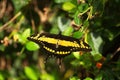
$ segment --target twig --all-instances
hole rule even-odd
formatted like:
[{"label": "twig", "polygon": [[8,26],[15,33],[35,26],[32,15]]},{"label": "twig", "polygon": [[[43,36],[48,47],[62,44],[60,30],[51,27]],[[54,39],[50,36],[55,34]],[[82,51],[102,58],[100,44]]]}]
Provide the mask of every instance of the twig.
[{"label": "twig", "polygon": [[112,58],[120,51],[120,47],[118,47],[118,48],[113,54],[111,57]]},{"label": "twig", "polygon": [[15,16],[2,26],[0,28],[0,32],[5,28],[17,18],[17,17],[21,15],[21,12],[20,12],[15,15]]}]

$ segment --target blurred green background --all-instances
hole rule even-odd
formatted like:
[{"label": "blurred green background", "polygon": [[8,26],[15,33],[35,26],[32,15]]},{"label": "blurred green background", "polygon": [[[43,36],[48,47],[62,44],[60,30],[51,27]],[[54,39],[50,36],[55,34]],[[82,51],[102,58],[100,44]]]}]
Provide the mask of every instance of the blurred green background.
[{"label": "blurred green background", "polygon": [[[120,0],[0,0],[0,80],[120,80]],[[53,34],[57,34],[61,33],[66,36],[70,36],[78,39],[84,37],[86,41],[90,46],[93,50],[90,52],[74,52],[63,59],[62,63],[62,67],[60,68],[56,61],[56,58],[49,58],[45,64],[44,59],[45,57],[40,49],[40,46],[32,42],[27,40],[27,37],[35,33],[40,33],[42,32],[47,32]]]}]

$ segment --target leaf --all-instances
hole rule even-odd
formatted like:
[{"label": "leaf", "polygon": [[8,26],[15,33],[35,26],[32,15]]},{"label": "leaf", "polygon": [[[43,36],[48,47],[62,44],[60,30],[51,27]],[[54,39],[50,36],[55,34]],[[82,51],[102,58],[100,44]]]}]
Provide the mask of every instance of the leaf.
[{"label": "leaf", "polygon": [[[97,61],[101,59],[102,58],[102,54],[100,53],[102,53],[103,45],[103,41],[101,37],[102,36],[100,36],[95,33],[91,33],[88,37],[89,38],[88,41],[91,46],[92,50],[91,53],[93,56],[95,61]],[[90,40],[91,40],[91,41],[90,42]]]},{"label": "leaf", "polygon": [[89,68],[93,65],[92,64],[91,54],[85,54],[81,56],[81,60],[83,61],[84,65],[83,66],[88,69]]},{"label": "leaf", "polygon": [[98,74],[95,79],[96,80],[102,80],[103,77],[102,74]]},{"label": "leaf", "polygon": [[73,28],[71,27],[69,27],[65,30],[64,31],[62,34],[66,36],[70,36],[73,31]]},{"label": "leaf", "polygon": [[88,27],[89,25],[89,21],[85,20],[83,24],[84,28]]},{"label": "leaf", "polygon": [[24,68],[24,71],[27,77],[31,80],[38,80],[38,77],[36,73],[32,68],[27,66],[27,67]]},{"label": "leaf", "polygon": [[83,32],[79,31],[77,31],[73,33],[73,37],[74,37],[78,39],[82,37],[83,36]]},{"label": "leaf", "polygon": [[79,11],[76,11],[75,15],[74,13],[74,22],[78,25],[80,25],[82,22],[82,20],[78,17],[79,13]]},{"label": "leaf", "polygon": [[27,39],[28,36],[29,38],[30,34],[30,29],[29,28],[25,30],[22,34],[18,34],[19,36],[19,41],[22,43],[26,43]]},{"label": "leaf", "polygon": [[79,13],[80,11],[81,13],[87,9],[89,7],[88,4],[85,3],[78,6]]},{"label": "leaf", "polygon": [[80,59],[80,52],[73,52],[73,54],[76,59]]},{"label": "leaf", "polygon": [[55,80],[55,77],[52,75],[46,73],[42,75],[40,75],[41,80]]},{"label": "leaf", "polygon": [[30,51],[35,51],[39,49],[39,45],[31,41],[30,41],[26,43],[26,49]]},{"label": "leaf", "polygon": [[94,80],[92,78],[88,77],[87,77],[83,80]]},{"label": "leaf", "polygon": [[91,33],[91,36],[93,44],[94,49],[96,52],[100,52],[101,54],[103,45],[103,41],[101,37],[102,36],[100,36],[95,33]]},{"label": "leaf", "polygon": [[77,6],[70,2],[66,2],[62,5],[62,9],[66,11],[69,11],[75,8]]},{"label": "leaf", "polygon": [[80,80],[79,77],[75,76],[74,76],[69,79],[71,80]]},{"label": "leaf", "polygon": [[0,80],[5,80],[3,75],[0,73]]},{"label": "leaf", "polygon": [[25,30],[22,34],[22,38],[25,40],[27,40],[27,37],[31,36],[30,35],[30,29],[29,28]]},{"label": "leaf", "polygon": [[82,61],[80,61],[76,59],[77,60],[74,60],[71,62],[72,66],[76,67],[81,65],[84,66],[85,66],[85,63]]},{"label": "leaf", "polygon": [[97,53],[93,54],[93,56],[95,61],[99,61],[102,57],[102,54],[98,53]]}]

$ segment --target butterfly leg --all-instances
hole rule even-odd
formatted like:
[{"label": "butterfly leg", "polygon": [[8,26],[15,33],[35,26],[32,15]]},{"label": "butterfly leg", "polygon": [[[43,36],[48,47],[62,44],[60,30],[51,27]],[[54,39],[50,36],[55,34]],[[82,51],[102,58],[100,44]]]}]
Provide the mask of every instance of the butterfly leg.
[{"label": "butterfly leg", "polygon": [[60,70],[62,66],[62,58],[57,58],[57,65],[58,63]]}]

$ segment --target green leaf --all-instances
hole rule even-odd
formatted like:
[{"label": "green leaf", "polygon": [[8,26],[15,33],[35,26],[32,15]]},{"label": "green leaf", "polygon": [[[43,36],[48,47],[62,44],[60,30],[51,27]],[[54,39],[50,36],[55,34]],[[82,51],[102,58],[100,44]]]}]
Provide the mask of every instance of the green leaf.
[{"label": "green leaf", "polygon": [[23,40],[27,40],[27,37],[31,36],[30,35],[30,29],[29,28],[25,30],[22,34],[22,36]]},{"label": "green leaf", "polygon": [[[97,61],[101,59],[102,57],[101,52],[102,54],[103,44],[104,42],[103,41],[101,37],[102,36],[100,36],[95,33],[90,33],[92,34],[88,35],[88,39],[89,37],[88,41],[91,46],[92,50],[91,53],[93,56],[95,61]],[[90,40],[91,40],[91,41],[90,42]]]},{"label": "green leaf", "polygon": [[46,73],[42,75],[40,75],[41,80],[55,80],[54,76]]},{"label": "green leaf", "polygon": [[100,74],[96,76],[95,80],[102,80],[103,76],[104,75]]},{"label": "green leaf", "polygon": [[88,8],[88,4],[85,3],[78,6],[79,13],[80,11],[81,13],[87,9]]},{"label": "green leaf", "polygon": [[76,57],[74,58],[80,59],[80,52],[73,52],[73,55]]},{"label": "green leaf", "polygon": [[94,49],[96,52],[100,52],[101,54],[103,45],[103,41],[101,37],[102,36],[100,36],[95,33],[91,33],[91,36],[93,44]]},{"label": "green leaf", "polygon": [[5,47],[4,45],[0,45],[0,51],[3,51],[4,53]]},{"label": "green leaf", "polygon": [[0,73],[0,80],[5,80],[3,75]]},{"label": "green leaf", "polygon": [[77,31],[73,33],[73,37],[74,37],[78,39],[82,37],[83,36],[83,32],[79,31]]},{"label": "green leaf", "polygon": [[102,54],[98,53],[97,54],[93,54],[94,59],[95,61],[99,61],[102,57]]},{"label": "green leaf", "polygon": [[77,6],[70,2],[66,2],[62,5],[62,9],[66,11],[69,11],[75,8]]},{"label": "green leaf", "polygon": [[89,26],[89,21],[85,20],[83,24],[83,25],[85,28]]},{"label": "green leaf", "polygon": [[74,60],[71,62],[72,66],[77,67],[83,65],[81,66],[85,66],[85,63],[82,61],[80,61],[76,59],[77,60]]},{"label": "green leaf", "polygon": [[88,5],[86,4],[82,4],[78,6],[78,10],[76,11],[74,15],[74,19],[75,23],[79,25],[82,24],[83,19],[82,19],[79,17],[81,12],[81,15],[83,11],[84,12],[88,7]]},{"label": "green leaf", "polygon": [[33,70],[32,68],[27,66],[27,67],[24,68],[24,71],[27,77],[31,80],[38,80],[38,77],[35,71],[34,72],[34,68]]},{"label": "green leaf", "polygon": [[93,65],[92,64],[91,54],[85,54],[81,56],[81,60],[83,61],[84,65],[84,67],[88,69],[89,68]]},{"label": "green leaf", "polygon": [[34,42],[30,41],[26,43],[26,46],[27,50],[31,51],[35,51],[39,49],[39,45]]},{"label": "green leaf", "polygon": [[69,79],[71,80],[81,80],[79,77],[75,76],[74,76]]},{"label": "green leaf", "polygon": [[83,80],[94,80],[92,78],[88,77],[87,77]]},{"label": "green leaf", "polygon": [[29,38],[30,34],[30,29],[29,28],[25,30],[22,34],[18,34],[19,36],[19,41],[22,43],[26,43],[27,39],[28,36]]},{"label": "green leaf", "polygon": [[70,36],[73,31],[73,28],[72,27],[68,27],[62,34],[66,36]]},{"label": "green leaf", "polygon": [[79,11],[76,11],[75,15],[74,16],[74,22],[78,25],[79,25],[83,22],[82,21],[79,17],[78,14],[79,16]]},{"label": "green leaf", "polygon": [[51,34],[59,34],[59,30],[58,26],[55,25],[55,27],[54,25],[50,31]]}]

